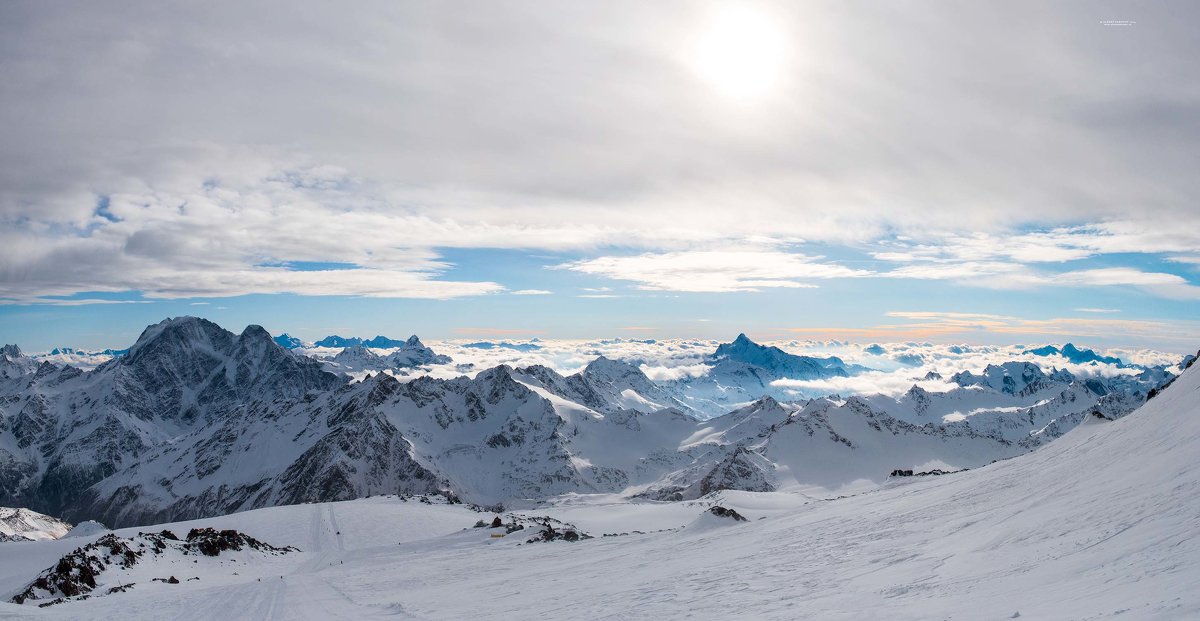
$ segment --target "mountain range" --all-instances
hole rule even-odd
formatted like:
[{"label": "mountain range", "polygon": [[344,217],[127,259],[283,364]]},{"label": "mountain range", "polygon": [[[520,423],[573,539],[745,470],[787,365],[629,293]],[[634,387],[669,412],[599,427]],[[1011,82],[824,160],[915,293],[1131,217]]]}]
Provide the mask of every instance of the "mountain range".
[{"label": "mountain range", "polygon": [[1087,364],[1092,363],[1111,364],[1119,367],[1125,365],[1120,358],[1109,356],[1103,356],[1090,349],[1080,349],[1070,342],[1060,348],[1050,345],[1028,350],[1027,353],[1043,357],[1057,355],[1062,357],[1075,364]]},{"label": "mountain range", "polygon": [[337,335],[330,335],[314,342],[310,345],[301,340],[286,333],[282,333],[272,339],[278,344],[286,349],[298,349],[307,347],[336,348],[350,348],[359,346],[380,349],[387,349],[403,347],[415,337],[411,337],[407,340],[398,340],[380,335],[367,339],[356,337],[344,337]]},{"label": "mountain range", "polygon": [[[1149,390],[1173,377],[1164,369],[1108,378],[1077,378],[1067,371],[1044,372],[1036,365],[1016,361],[954,376],[948,392],[928,392],[916,386],[902,397],[825,397],[789,402],[774,395],[773,379],[843,377],[864,371],[839,359],[798,356],[755,343],[743,335],[715,349],[708,376],[653,383],[636,365],[601,357],[567,377],[545,366],[490,368],[472,377],[437,379],[424,375],[401,379],[379,371],[354,379],[333,371],[378,355],[359,344],[327,361],[290,352],[257,325],[235,334],[201,318],[182,317],[148,327],[126,354],[89,371],[30,360],[12,346],[4,348],[0,371],[0,505],[24,506],[74,521],[93,519],[115,526],[194,518],[281,504],[350,499],[377,493],[439,493],[481,504],[535,503],[558,494],[599,492],[665,500],[693,499],[718,489],[801,490],[821,497],[880,484],[895,470],[959,470],[1018,455],[1065,433],[1091,413],[1116,419],[1140,405]],[[411,363],[427,365],[436,354],[413,336],[397,350]],[[724,403],[734,406],[718,416],[704,418]]]}]

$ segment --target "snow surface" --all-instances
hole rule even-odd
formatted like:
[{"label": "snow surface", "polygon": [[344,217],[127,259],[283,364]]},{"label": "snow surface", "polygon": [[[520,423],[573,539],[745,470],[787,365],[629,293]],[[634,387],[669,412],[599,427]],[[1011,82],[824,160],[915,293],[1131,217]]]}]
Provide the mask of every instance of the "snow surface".
[{"label": "snow surface", "polygon": [[[271,508],[168,526],[178,532],[194,526],[234,527],[275,546],[295,545],[304,551],[283,556],[160,566],[101,577],[138,582],[131,591],[44,608],[1,604],[0,616],[40,618],[431,618],[683,618],[962,619],[1184,619],[1200,617],[1200,490],[1200,369],[1194,367],[1135,413],[1113,422],[1091,416],[1062,438],[1025,455],[959,474],[898,479],[873,492],[832,500],[813,500],[796,493],[722,492],[695,502],[630,503],[611,496],[562,496],[550,508],[521,510],[570,522],[596,538],[578,542],[524,543],[523,531],[496,538],[502,529],[471,528],[476,520],[492,518],[459,505],[428,505],[391,497]],[[0,596],[9,597],[81,539],[0,546]],[[686,528],[714,503],[734,509],[751,521],[715,528]],[[147,581],[168,571],[200,580],[171,585]]]}]

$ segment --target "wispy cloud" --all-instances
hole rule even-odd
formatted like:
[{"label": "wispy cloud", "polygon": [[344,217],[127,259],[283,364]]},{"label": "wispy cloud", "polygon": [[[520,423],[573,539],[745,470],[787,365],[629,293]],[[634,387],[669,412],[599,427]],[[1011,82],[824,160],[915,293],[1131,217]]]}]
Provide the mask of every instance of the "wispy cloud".
[{"label": "wispy cloud", "polygon": [[961,338],[970,341],[986,336],[1013,339],[1044,338],[1090,338],[1123,339],[1133,342],[1149,339],[1160,341],[1190,343],[1200,341],[1200,322],[1086,318],[1066,318],[1032,319],[997,314],[925,311],[893,311],[885,314],[904,322],[860,327],[807,327],[789,329],[794,334],[818,335],[826,338],[911,340]]},{"label": "wispy cloud", "polygon": [[542,330],[515,328],[483,327],[461,327],[453,329],[455,333],[466,335],[485,336],[529,335],[536,334],[541,334]]},{"label": "wispy cloud", "polygon": [[866,271],[853,269],[800,254],[774,251],[710,250],[663,253],[650,253],[632,256],[607,256],[561,264],[556,268],[636,282],[639,289],[690,292],[743,292],[774,288],[811,288],[817,285],[802,280],[863,277],[870,274]]},{"label": "wispy cloud", "polygon": [[533,295],[550,295],[554,293],[548,290],[534,289],[524,289],[522,290],[516,290],[509,292],[512,295],[528,296]]},{"label": "wispy cloud", "polygon": [[1108,314],[1119,313],[1122,311],[1119,309],[1097,308],[1090,308],[1085,307],[1081,308],[1075,308],[1074,310],[1078,312],[1092,313],[1101,314]]},{"label": "wispy cloud", "polygon": [[101,305],[128,304],[140,304],[153,303],[149,300],[122,300],[100,299],[72,299],[46,298],[34,296],[27,297],[7,298],[0,297],[0,305],[9,305],[24,306],[28,305],[49,306],[63,306],[67,307]]}]

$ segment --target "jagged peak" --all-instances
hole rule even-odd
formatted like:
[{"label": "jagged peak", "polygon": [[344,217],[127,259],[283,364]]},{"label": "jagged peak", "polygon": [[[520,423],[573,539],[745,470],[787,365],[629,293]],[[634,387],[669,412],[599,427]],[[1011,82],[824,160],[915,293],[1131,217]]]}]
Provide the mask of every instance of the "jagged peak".
[{"label": "jagged peak", "polygon": [[586,366],[581,374],[586,375],[597,373],[610,373],[615,372],[623,374],[635,374],[644,376],[644,374],[637,365],[620,360],[610,358],[600,355]]},{"label": "jagged peak", "polygon": [[164,334],[181,332],[190,330],[201,331],[211,330],[224,331],[222,327],[206,319],[193,316],[181,316],[173,318],[169,317],[158,323],[148,326],[141,334],[135,343],[130,349],[131,354],[143,348],[148,344]]},{"label": "jagged peak", "polygon": [[506,379],[513,380],[512,376],[514,369],[507,364],[501,364],[494,367],[481,371],[476,377],[477,380],[493,381]]},{"label": "jagged peak", "polygon": [[274,342],[268,331],[260,325],[255,324],[247,325],[239,337],[243,338],[256,339],[270,341]]},{"label": "jagged peak", "polygon": [[405,340],[405,347],[423,347],[423,344],[420,340],[417,335],[413,334]]},{"label": "jagged peak", "polygon": [[2,347],[0,347],[0,355],[4,355],[10,358],[17,358],[22,356],[23,354],[20,348],[15,344],[6,344]]},{"label": "jagged peak", "polygon": [[910,398],[927,395],[928,391],[922,387],[914,383],[910,388],[905,394],[905,396]]},{"label": "jagged peak", "polygon": [[764,395],[756,400],[753,404],[761,407],[781,407],[781,405],[775,398],[770,395]]}]

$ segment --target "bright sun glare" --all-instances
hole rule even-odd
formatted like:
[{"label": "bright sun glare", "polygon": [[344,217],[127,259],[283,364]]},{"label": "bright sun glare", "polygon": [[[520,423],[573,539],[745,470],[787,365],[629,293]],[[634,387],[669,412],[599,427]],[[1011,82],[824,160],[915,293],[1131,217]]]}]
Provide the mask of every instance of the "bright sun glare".
[{"label": "bright sun glare", "polygon": [[694,42],[690,57],[692,68],[700,77],[724,95],[738,99],[758,99],[774,91],[782,79],[787,42],[782,30],[772,16],[761,10],[747,6],[729,6],[713,13]]}]

